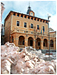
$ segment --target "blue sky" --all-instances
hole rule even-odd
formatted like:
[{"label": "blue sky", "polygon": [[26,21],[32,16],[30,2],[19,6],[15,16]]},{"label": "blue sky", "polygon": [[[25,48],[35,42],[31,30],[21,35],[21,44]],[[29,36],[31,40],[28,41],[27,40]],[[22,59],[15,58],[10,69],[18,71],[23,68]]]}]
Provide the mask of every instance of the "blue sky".
[{"label": "blue sky", "polygon": [[5,8],[2,18],[2,22],[4,25],[4,20],[7,15],[11,10],[14,11],[26,14],[29,4],[29,2],[30,2],[31,10],[33,10],[35,12],[35,16],[38,17],[45,19],[47,19],[48,15],[50,15],[51,16],[49,25],[51,25],[49,26],[55,30],[57,30],[56,23],[56,1],[24,1],[25,0],[21,1],[1,1],[6,5],[4,6]]}]

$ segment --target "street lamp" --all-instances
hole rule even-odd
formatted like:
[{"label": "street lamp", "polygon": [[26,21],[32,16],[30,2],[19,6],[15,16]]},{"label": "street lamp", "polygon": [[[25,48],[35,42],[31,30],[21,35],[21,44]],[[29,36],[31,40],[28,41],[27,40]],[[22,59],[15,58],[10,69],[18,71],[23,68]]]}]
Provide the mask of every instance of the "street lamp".
[{"label": "street lamp", "polygon": [[[49,61],[50,59],[50,38],[49,27],[49,22],[48,24],[48,32],[49,44]],[[48,16],[48,21],[49,19],[49,18],[52,16]]]}]

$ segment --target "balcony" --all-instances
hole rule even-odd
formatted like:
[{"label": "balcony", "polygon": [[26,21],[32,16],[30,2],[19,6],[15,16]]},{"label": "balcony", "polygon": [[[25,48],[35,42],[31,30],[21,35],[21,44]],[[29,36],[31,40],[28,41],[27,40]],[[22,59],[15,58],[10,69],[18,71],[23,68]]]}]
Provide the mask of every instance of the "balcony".
[{"label": "balcony", "polygon": [[43,34],[45,35],[41,34],[41,32],[37,33],[39,32],[36,33],[35,31],[29,31],[26,29],[27,30],[23,30],[16,28],[15,27],[13,31],[10,32],[13,33],[15,32],[20,33],[31,34],[35,35],[36,36],[44,36],[42,37],[47,36],[47,34]]}]

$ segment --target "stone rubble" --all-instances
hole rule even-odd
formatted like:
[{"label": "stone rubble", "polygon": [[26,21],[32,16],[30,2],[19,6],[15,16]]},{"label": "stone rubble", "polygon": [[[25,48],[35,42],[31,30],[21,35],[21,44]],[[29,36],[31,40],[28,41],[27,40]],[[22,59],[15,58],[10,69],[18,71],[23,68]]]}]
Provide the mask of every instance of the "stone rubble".
[{"label": "stone rubble", "polygon": [[17,47],[13,44],[15,43],[11,43],[7,42],[7,43],[4,44],[6,45],[2,45],[1,48],[1,74],[55,74],[56,72],[56,65],[57,61],[55,60],[50,61],[46,61],[42,59],[38,58],[41,56],[39,55],[43,55],[40,57],[44,56],[43,53],[42,54],[40,50],[38,51],[37,51],[31,47],[30,49],[30,47],[24,48],[23,49],[20,53],[20,51],[19,47]]}]

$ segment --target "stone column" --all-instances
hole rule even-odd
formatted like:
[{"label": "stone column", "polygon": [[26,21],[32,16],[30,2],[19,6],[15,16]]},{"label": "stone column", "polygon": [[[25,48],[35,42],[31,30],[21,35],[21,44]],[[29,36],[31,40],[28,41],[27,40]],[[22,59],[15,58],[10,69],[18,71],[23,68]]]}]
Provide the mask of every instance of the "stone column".
[{"label": "stone column", "polygon": [[33,41],[33,48],[35,48],[35,38]]},{"label": "stone column", "polygon": [[26,15],[23,15],[23,19],[25,16]]},{"label": "stone column", "polygon": [[18,45],[18,43],[19,39],[17,34],[14,34],[13,39],[14,37],[14,43],[17,47]]},{"label": "stone column", "polygon": [[16,46],[15,42],[15,38],[16,38],[14,34],[13,36],[13,40],[14,40],[13,42]]},{"label": "stone column", "polygon": [[50,43],[48,39],[48,51],[49,49],[49,43]]},{"label": "stone column", "polygon": [[17,36],[15,39],[15,45],[18,46],[19,38]]},{"label": "stone column", "polygon": [[43,39],[41,39],[41,49],[43,49]]},{"label": "stone column", "polygon": [[28,44],[28,39],[29,38],[25,37],[25,45],[27,48]]}]

